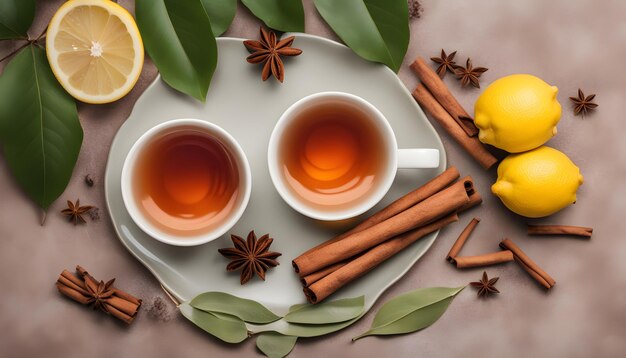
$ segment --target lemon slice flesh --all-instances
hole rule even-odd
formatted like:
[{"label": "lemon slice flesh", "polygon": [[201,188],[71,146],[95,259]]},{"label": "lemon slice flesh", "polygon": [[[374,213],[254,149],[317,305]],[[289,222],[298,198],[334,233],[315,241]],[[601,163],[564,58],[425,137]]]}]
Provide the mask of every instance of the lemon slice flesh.
[{"label": "lemon slice flesh", "polygon": [[144,58],[144,48],[137,26],[131,14],[121,6],[108,0],[70,0],[60,7],[51,20],[46,37],[46,47],[48,60],[55,76],[68,93],[78,100],[88,103],[106,103],[114,101],[124,96],[132,89],[140,75]]}]

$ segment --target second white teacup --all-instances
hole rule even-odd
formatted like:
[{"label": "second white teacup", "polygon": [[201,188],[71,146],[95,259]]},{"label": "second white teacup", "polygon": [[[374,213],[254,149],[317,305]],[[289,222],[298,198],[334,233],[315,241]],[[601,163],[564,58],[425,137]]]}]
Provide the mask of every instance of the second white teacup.
[{"label": "second white teacup", "polygon": [[399,168],[435,168],[439,166],[440,154],[438,150],[427,148],[399,149],[392,127],[382,113],[366,100],[351,94],[340,92],[322,92],[305,97],[291,105],[280,117],[271,135],[268,150],[268,165],[271,178],[276,189],[281,196],[293,209],[311,218],[327,221],[343,220],[362,214],[378,203],[389,190]]}]

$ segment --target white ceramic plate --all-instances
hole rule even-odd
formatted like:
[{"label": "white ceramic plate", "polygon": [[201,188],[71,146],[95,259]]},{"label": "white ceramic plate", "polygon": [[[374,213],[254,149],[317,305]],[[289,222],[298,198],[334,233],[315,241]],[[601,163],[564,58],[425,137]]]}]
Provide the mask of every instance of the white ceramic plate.
[{"label": "white ceramic plate", "polygon": [[[341,91],[355,94],[375,105],[387,118],[394,129],[400,147],[438,148],[441,154],[440,167],[435,169],[401,170],[388,194],[374,211],[437,175],[446,167],[445,151],[439,137],[399,78],[385,66],[363,60],[346,47],[330,40],[307,34],[297,34],[294,46],[303,50],[303,55],[285,60],[285,81],[282,85],[272,77],[265,82],[261,80],[261,68],[247,63],[245,59],[248,54],[240,39],[218,38],[219,60],[205,104],[172,90],[159,77],[152,83],[137,102],[130,116],[117,133],[110,150],[105,178],[105,191],[109,213],[119,238],[129,251],[152,272],[164,287],[180,301],[185,301],[204,291],[221,291],[258,301],[279,314],[285,314],[291,305],[306,302],[301,286],[291,266],[291,260],[304,251],[354,225],[354,221],[331,224],[318,222],[304,217],[293,210],[282,200],[272,185],[268,170],[266,156],[270,135],[275,123],[286,108],[302,97],[321,91]],[[134,224],[123,204],[120,186],[121,172],[124,160],[134,142],[146,131],[157,124],[176,118],[197,118],[215,123],[230,133],[239,141],[249,160],[252,172],[252,194],[246,212],[231,232],[244,237],[253,228],[258,236],[268,233],[275,239],[271,249],[282,253],[279,266],[268,271],[265,283],[257,278],[241,287],[238,274],[224,271],[228,261],[217,252],[218,247],[233,247],[228,235],[207,244],[195,247],[173,247],[152,239]],[[430,247],[438,233],[433,233],[400,253],[367,275],[331,296],[329,300],[365,295],[366,311],[371,307],[382,292],[401,277]],[[278,332],[285,328],[279,324]]]}]

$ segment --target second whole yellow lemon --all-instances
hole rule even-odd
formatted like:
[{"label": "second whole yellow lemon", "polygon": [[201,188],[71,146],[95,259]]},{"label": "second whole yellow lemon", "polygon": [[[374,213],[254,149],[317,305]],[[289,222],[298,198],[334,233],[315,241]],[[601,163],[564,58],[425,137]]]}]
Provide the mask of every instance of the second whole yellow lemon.
[{"label": "second whole yellow lemon", "polygon": [[583,182],[583,178],[578,167],[563,153],[550,147],[543,146],[527,152],[516,154],[511,154],[501,162],[498,168],[498,179],[491,189],[493,193],[499,197],[507,208],[520,215],[533,218],[548,216],[568,206],[576,201],[576,193],[578,188]]},{"label": "second whole yellow lemon", "polygon": [[515,74],[498,79],[488,86],[478,99],[475,105],[475,123],[479,130],[479,139],[483,142],[512,153],[524,152],[541,146],[557,133],[556,126],[560,119],[561,113],[561,106],[556,98],[558,91],[557,86],[551,86],[539,78],[528,74]]}]

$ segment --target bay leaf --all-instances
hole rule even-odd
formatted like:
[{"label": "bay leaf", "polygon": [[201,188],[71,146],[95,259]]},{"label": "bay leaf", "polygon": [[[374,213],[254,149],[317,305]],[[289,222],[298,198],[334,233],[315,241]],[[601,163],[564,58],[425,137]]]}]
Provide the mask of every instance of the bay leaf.
[{"label": "bay leaf", "polygon": [[46,209],[65,189],[71,177],[82,143],[83,133],[79,120],[75,101],[58,83],[51,70],[44,50],[36,45],[29,45],[18,53],[6,66],[0,79],[0,137],[3,147],[3,154],[13,175],[20,186],[41,208]]},{"label": "bay leaf", "polygon": [[314,337],[328,334],[342,329],[349,326],[358,320],[361,316],[342,322],[337,323],[321,324],[305,324],[291,323],[283,330],[281,330],[282,333],[294,336],[301,337]]},{"label": "bay leaf", "polygon": [[174,89],[187,94],[201,101],[205,101],[208,89],[217,64],[217,47],[209,17],[200,0],[136,0],[135,5],[136,19],[146,50],[158,69],[163,80]]},{"label": "bay leaf", "polygon": [[196,309],[191,306],[187,303],[182,303],[179,307],[180,312],[190,321],[203,330],[219,339],[228,343],[239,343],[248,338],[248,332],[244,321],[235,317],[229,318],[230,319],[219,318],[211,313]]},{"label": "bay leaf", "polygon": [[277,332],[269,331],[267,332],[263,332],[258,335],[256,342],[256,346],[269,358],[281,358],[287,356],[295,346],[298,337],[293,336],[283,335]]},{"label": "bay leaf", "polygon": [[418,289],[394,298],[385,303],[375,315],[371,328],[366,332],[354,338],[356,340],[369,335],[388,335],[410,333],[428,327],[440,318],[456,295],[466,287],[451,288],[441,287],[426,288]]},{"label": "bay leaf", "polygon": [[237,4],[237,0],[200,0],[210,20],[212,31],[216,37],[221,35],[228,29],[234,18],[236,12]]},{"label": "bay leaf", "polygon": [[284,317],[285,321],[292,323],[315,324],[325,324],[343,322],[354,318],[362,314],[364,309],[364,295],[359,297],[343,299],[331,301],[327,301],[317,304],[301,304],[290,307],[289,313]]},{"label": "bay leaf", "polygon": [[383,63],[396,72],[399,70],[408,47],[410,34],[408,20],[408,6],[406,0],[313,0],[317,10],[338,36],[357,54],[367,60]]},{"label": "bay leaf", "polygon": [[210,312],[216,312],[228,314],[235,316],[247,322],[259,324],[265,324],[273,322],[281,318],[256,301],[245,299],[222,292],[207,292],[198,295],[190,301],[190,305],[197,309]]},{"label": "bay leaf", "polygon": [[305,32],[304,10],[301,0],[242,0],[242,2],[254,15],[265,23],[269,28],[285,32]]},{"label": "bay leaf", "polygon": [[33,22],[35,11],[35,0],[0,0],[0,40],[9,39],[27,38],[28,36],[27,32]]}]

